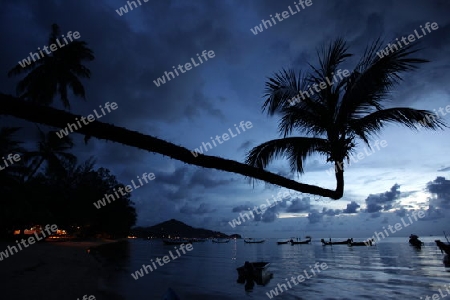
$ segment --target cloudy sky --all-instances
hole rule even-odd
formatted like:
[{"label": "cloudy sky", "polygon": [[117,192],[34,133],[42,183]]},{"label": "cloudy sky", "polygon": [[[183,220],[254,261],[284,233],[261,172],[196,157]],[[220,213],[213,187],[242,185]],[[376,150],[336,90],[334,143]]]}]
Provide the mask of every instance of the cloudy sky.
[{"label": "cloudy sky", "polygon": [[[247,151],[263,142],[277,137],[277,117],[269,117],[261,111],[266,78],[284,68],[308,71],[308,63],[316,64],[316,49],[338,37],[345,38],[354,56],[342,66],[351,70],[368,44],[380,36],[386,42],[412,34],[428,22],[436,22],[440,27],[417,41],[423,49],[417,56],[431,60],[415,72],[406,74],[402,82],[385,106],[405,106],[433,111],[450,105],[449,93],[450,4],[447,0],[357,1],[315,1],[295,14],[255,35],[251,30],[272,15],[295,8],[294,1],[204,0],[186,1],[164,0],[150,0],[127,12],[116,13],[127,2],[122,0],[106,1],[43,1],[3,0],[0,16],[0,38],[3,45],[0,66],[4,76],[0,83],[0,92],[13,94],[19,78],[7,78],[6,72],[37,48],[45,46],[52,22],[59,24],[63,33],[78,31],[95,53],[95,61],[85,64],[92,70],[92,79],[84,81],[87,97],[86,101],[71,96],[72,113],[86,116],[107,101],[116,101],[118,108],[100,120],[161,138],[193,150],[217,135],[231,131],[236,135],[205,153],[243,162]],[[447,229],[450,212],[450,131],[413,131],[394,125],[386,128],[377,139],[386,145],[370,152],[360,143],[355,154],[362,151],[364,157],[345,168],[345,197],[336,201],[292,192],[259,182],[254,185],[241,175],[191,166],[145,151],[94,139],[85,146],[80,135],[72,134],[77,144],[73,151],[83,161],[94,154],[98,166],[108,167],[124,185],[146,172],[153,172],[157,179],[133,192],[132,197],[139,215],[138,225],[151,225],[174,218],[193,226],[257,237],[283,237],[312,235],[316,237],[364,237],[403,220],[408,223],[408,211],[421,209],[426,216],[395,236],[440,234]],[[300,177],[290,174],[288,164],[282,158],[272,163],[268,170],[300,181],[334,189],[335,181],[323,156],[313,156],[308,160],[305,174]],[[280,192],[286,196],[275,206],[234,228],[228,223],[247,210],[265,203],[268,198],[277,197]],[[198,64],[158,87],[154,82],[173,66],[183,65],[193,60]],[[36,136],[35,125],[8,117],[1,117],[0,125],[23,125],[22,139],[32,141]],[[252,127],[238,133],[235,127],[242,121],[251,123]],[[205,50],[215,54],[199,63],[198,56]],[[439,114],[450,124],[450,115]],[[56,100],[55,107],[62,108]]]}]

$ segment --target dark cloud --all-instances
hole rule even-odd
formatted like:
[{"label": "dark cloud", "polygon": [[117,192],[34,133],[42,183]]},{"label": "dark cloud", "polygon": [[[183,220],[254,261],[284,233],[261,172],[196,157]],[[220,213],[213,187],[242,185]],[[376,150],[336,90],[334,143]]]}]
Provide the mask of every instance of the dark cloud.
[{"label": "dark cloud", "polygon": [[249,140],[250,141],[246,141],[241,144],[237,150],[241,150],[246,151],[250,150],[254,144],[254,142],[253,142]]},{"label": "dark cloud", "polygon": [[[260,221],[267,223],[273,222],[278,218],[279,214],[276,209],[275,206],[274,208],[270,208],[265,211],[261,216],[261,217]],[[255,215],[255,219],[256,221],[256,217]]]},{"label": "dark cloud", "polygon": [[204,111],[209,115],[215,117],[219,120],[223,122],[227,119],[226,118],[221,110],[215,107],[212,103],[211,99],[207,99],[204,94],[197,90],[192,97],[194,101],[185,108],[185,116],[192,120],[202,115]]},{"label": "dark cloud", "polygon": [[161,183],[173,185],[180,185],[180,183],[184,182],[185,178],[187,178],[188,172],[188,168],[184,167],[180,167],[182,168],[178,168],[173,172],[158,172],[158,182]]},{"label": "dark cloud", "polygon": [[162,190],[167,199],[171,201],[181,203],[182,201],[190,198],[192,194],[192,190],[184,186],[179,186],[181,187],[176,187],[175,190],[168,189],[166,188],[162,188]]},{"label": "dark cloud", "polygon": [[342,213],[347,214],[349,214],[356,213],[357,209],[361,206],[354,201],[350,201],[352,202],[348,203],[346,209],[343,210]]},{"label": "dark cloud", "polygon": [[426,221],[431,221],[441,219],[446,217],[446,215],[443,210],[433,207],[435,206],[429,205],[428,209],[425,212],[425,217],[419,219],[419,220]]},{"label": "dark cloud", "polygon": [[192,186],[198,185],[207,188],[213,188],[231,183],[234,179],[214,179],[213,176],[218,173],[217,172],[213,170],[209,169],[197,169],[194,173],[190,179],[189,185]]},{"label": "dark cloud", "polygon": [[428,183],[427,186],[427,190],[431,193],[448,197],[449,195],[450,197],[450,180],[446,180],[445,177],[441,177],[439,176],[433,181]]},{"label": "dark cloud", "polygon": [[273,207],[268,207],[264,210],[257,209],[259,210],[255,211],[252,211],[254,217],[253,221],[256,222],[262,222],[269,223],[273,222],[278,218],[279,214],[278,212],[279,208],[276,206],[271,206]]},{"label": "dark cloud", "polygon": [[370,217],[373,218],[377,218],[381,216],[381,213],[379,212],[375,212],[371,214]]},{"label": "dark cloud", "polygon": [[390,191],[382,193],[376,194],[371,194],[365,199],[366,205],[366,212],[370,213],[374,213],[378,212],[382,210],[390,210],[393,206],[393,202],[399,199],[401,194],[399,190],[401,185],[396,184],[391,187]]},{"label": "dark cloud", "polygon": [[243,204],[245,205],[240,205],[232,208],[232,212],[239,212],[246,211],[253,209],[253,206],[250,204],[247,205]]},{"label": "dark cloud", "polygon": [[328,209],[324,207],[322,210],[322,214],[326,216],[335,216],[340,214],[341,212],[342,214],[342,210],[336,209]]},{"label": "dark cloud", "polygon": [[212,205],[205,203],[201,203],[198,207],[194,207],[190,206],[187,204],[180,208],[180,212],[185,214],[194,215],[202,215],[207,213],[211,213],[216,211],[216,209],[209,207]]},{"label": "dark cloud", "polygon": [[382,210],[383,208],[384,207],[380,205],[375,203],[369,203],[366,208],[366,212],[371,213],[378,212]]},{"label": "dark cloud", "polygon": [[427,188],[428,192],[430,192],[432,196],[429,200],[429,204],[433,206],[437,209],[450,209],[450,180],[446,180],[445,177],[438,177],[432,181],[427,183]]},{"label": "dark cloud", "polygon": [[396,209],[395,214],[400,217],[404,217],[406,215],[407,211],[406,209],[402,208],[397,210]]},{"label": "dark cloud", "polygon": [[387,204],[385,204],[383,208],[384,211],[387,211],[393,208],[395,206],[391,203]]},{"label": "dark cloud", "polygon": [[309,223],[312,224],[318,223],[322,221],[324,215],[321,213],[316,209],[313,209],[309,212],[308,217]]},{"label": "dark cloud", "polygon": [[308,211],[310,208],[311,207],[310,203],[310,199],[309,197],[305,197],[303,198],[298,198],[291,200],[291,202],[292,204],[287,207],[286,212],[298,213],[299,212]]}]

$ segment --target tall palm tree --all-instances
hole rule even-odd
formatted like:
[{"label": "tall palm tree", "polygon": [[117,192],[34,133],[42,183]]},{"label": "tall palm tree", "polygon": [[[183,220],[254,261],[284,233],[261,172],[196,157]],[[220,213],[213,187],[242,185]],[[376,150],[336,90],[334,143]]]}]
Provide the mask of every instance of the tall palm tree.
[{"label": "tall palm tree", "polygon": [[[279,122],[279,131],[281,138],[265,142],[249,151],[246,158],[246,163],[254,167],[264,169],[276,158],[286,157],[293,173],[302,174],[305,159],[314,153],[325,155],[328,162],[335,163],[337,185],[334,197],[341,198],[344,190],[344,160],[348,160],[356,145],[356,139],[360,139],[371,148],[369,138],[378,134],[389,123],[396,123],[415,130],[420,126],[434,130],[446,127],[445,123],[438,119],[429,117],[433,112],[403,107],[384,108],[383,103],[389,96],[392,90],[402,79],[401,74],[416,69],[418,64],[427,62],[426,60],[410,57],[417,51],[408,46],[381,58],[376,55],[382,44],[379,39],[370,45],[352,72],[340,82],[333,84],[327,84],[317,92],[303,93],[315,84],[332,82],[333,76],[347,59],[353,55],[349,53],[345,40],[338,39],[318,53],[319,63],[318,67],[311,66],[310,72],[297,74],[292,70],[282,70],[266,82],[266,99],[262,108],[271,116],[278,114],[282,117]],[[304,136],[292,136],[294,132],[306,135]],[[422,122],[426,117],[429,122]]]},{"label": "tall palm tree", "polygon": [[[90,70],[81,63],[84,61],[92,61],[94,58],[93,51],[87,47],[87,42],[75,40],[48,54],[43,51],[44,57],[24,67],[20,66],[19,64],[8,72],[9,77],[26,73],[28,74],[17,84],[17,93],[22,98],[43,105],[52,105],[55,95],[60,94],[60,99],[66,109],[70,109],[70,105],[68,97],[68,89],[71,89],[75,96],[79,96],[85,99],[85,90],[79,78],[90,78]],[[60,29],[57,24],[53,24],[51,33],[48,40],[48,45],[57,44],[57,40],[60,35]]]},{"label": "tall palm tree", "polygon": [[66,161],[73,164],[76,160],[76,156],[68,152],[74,145],[71,137],[67,136],[60,138],[56,135],[56,131],[50,131],[47,133],[44,132],[38,127],[40,139],[37,146],[37,151],[31,151],[26,153],[26,157],[32,161],[31,165],[31,169],[28,175],[28,180],[33,177],[45,161],[49,172],[58,175],[63,175],[65,172]]}]

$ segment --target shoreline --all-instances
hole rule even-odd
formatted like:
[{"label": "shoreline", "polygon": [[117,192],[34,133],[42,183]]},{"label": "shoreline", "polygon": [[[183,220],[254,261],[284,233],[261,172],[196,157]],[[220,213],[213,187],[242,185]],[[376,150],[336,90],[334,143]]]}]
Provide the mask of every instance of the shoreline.
[{"label": "shoreline", "polygon": [[[17,300],[40,299],[52,300],[69,299],[80,299],[85,295],[94,295],[96,300],[124,300],[125,298],[114,291],[113,286],[107,283],[114,277],[114,270],[108,267],[108,263],[95,255],[89,254],[88,249],[107,249],[107,245],[117,244],[125,240],[87,240],[85,241],[48,242],[41,242],[14,254],[0,261],[0,280],[5,288],[1,293],[6,299]],[[13,243],[5,241],[0,241],[0,252],[4,250]]]}]

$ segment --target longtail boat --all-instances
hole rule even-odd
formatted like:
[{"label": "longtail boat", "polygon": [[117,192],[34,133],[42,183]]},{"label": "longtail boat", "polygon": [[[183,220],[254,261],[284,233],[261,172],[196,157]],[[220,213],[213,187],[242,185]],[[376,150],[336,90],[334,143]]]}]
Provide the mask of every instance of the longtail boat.
[{"label": "longtail boat", "polygon": [[262,243],[266,241],[263,239],[245,238],[247,239],[244,239],[244,242],[247,243]]},{"label": "longtail boat", "polygon": [[329,242],[327,242],[323,239],[321,239],[322,245],[324,246],[331,245],[329,246],[336,245],[347,245],[351,240],[352,239],[348,239],[344,241],[334,242],[331,241],[331,237]]},{"label": "longtail boat", "polygon": [[215,243],[227,243],[231,240],[229,239],[223,239],[215,238],[217,239],[212,239],[212,242]]},{"label": "longtail boat", "polygon": [[284,241],[277,241],[278,246],[279,245],[288,244],[290,243],[290,240],[286,240]]},{"label": "longtail boat", "polygon": [[169,245],[177,245],[186,244],[190,243],[190,241],[185,239],[172,239],[167,238],[163,239],[164,244]]},{"label": "longtail boat", "polygon": [[438,246],[441,251],[441,253],[447,253],[445,254],[450,255],[450,244],[446,243],[443,242],[439,240],[435,240],[436,245]]},{"label": "longtail boat", "polygon": [[306,236],[306,240],[301,241],[297,239],[298,240],[291,239],[290,241],[291,245],[302,244],[310,244],[311,242],[311,238],[310,236]]},{"label": "longtail boat", "polygon": [[417,235],[413,234],[411,234],[409,238],[409,241],[410,245],[411,245],[419,249],[425,244],[420,240],[419,240]]},{"label": "longtail boat", "polygon": [[370,239],[362,242],[353,242],[353,238],[351,238],[347,245],[350,247],[357,246],[373,246],[374,239]]}]

